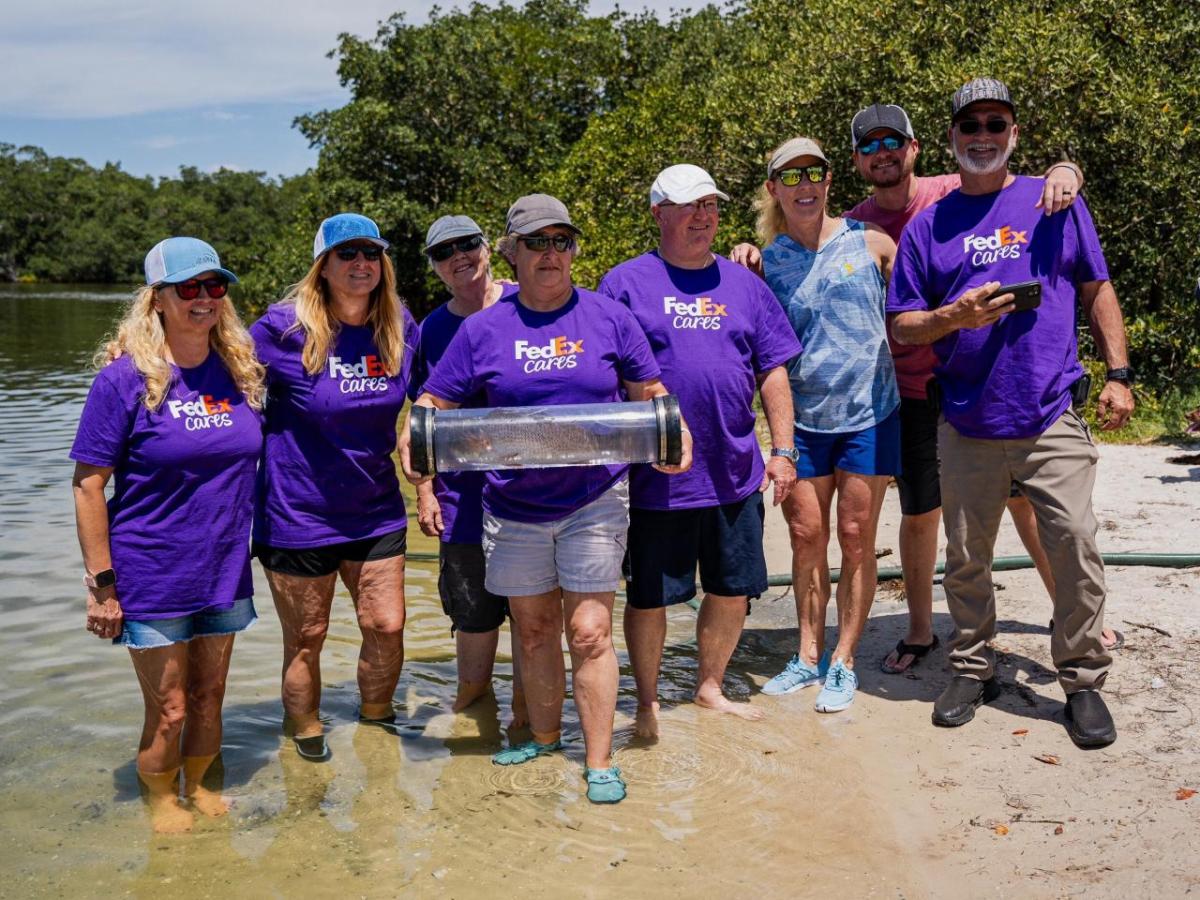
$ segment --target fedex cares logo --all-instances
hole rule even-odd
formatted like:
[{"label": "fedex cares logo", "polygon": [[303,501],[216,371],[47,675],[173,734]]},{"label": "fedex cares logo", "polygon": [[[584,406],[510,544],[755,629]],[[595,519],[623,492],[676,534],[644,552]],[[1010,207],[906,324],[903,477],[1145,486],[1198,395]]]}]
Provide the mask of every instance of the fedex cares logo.
[{"label": "fedex cares logo", "polygon": [[664,314],[673,317],[672,326],[676,329],[692,329],[719,330],[721,326],[721,319],[728,315],[726,305],[714,302],[711,297],[697,297],[693,302],[683,302],[673,296],[663,296]]},{"label": "fedex cares logo", "polygon": [[193,401],[169,400],[167,406],[173,419],[184,419],[185,430],[192,431],[231,426],[232,399],[215,400],[211,395],[204,395]]},{"label": "fedex cares logo", "polygon": [[963,238],[963,254],[971,253],[971,265],[976,266],[988,265],[1002,259],[1015,259],[1020,257],[1021,253],[1020,245],[1028,245],[1025,231],[1018,231],[1008,226],[995,229],[992,233],[984,235],[971,234]]},{"label": "fedex cares logo", "polygon": [[544,345],[536,345],[524,340],[517,340],[514,344],[515,359],[524,360],[523,371],[527,373],[549,371],[553,369],[571,369],[577,366],[577,355],[584,352],[583,339],[572,340],[564,336],[557,336]]},{"label": "fedex cares logo", "polygon": [[329,378],[340,380],[339,391],[344,394],[370,392],[383,392],[388,390],[387,373],[378,357],[373,354],[363,356],[356,361],[347,361],[340,357],[334,356],[329,357]]}]

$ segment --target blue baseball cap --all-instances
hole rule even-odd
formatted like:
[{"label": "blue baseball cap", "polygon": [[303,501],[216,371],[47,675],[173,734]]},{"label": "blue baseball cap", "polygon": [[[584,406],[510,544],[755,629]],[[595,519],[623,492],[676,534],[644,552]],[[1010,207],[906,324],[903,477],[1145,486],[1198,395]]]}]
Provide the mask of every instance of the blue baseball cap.
[{"label": "blue baseball cap", "polygon": [[205,242],[191,237],[171,237],[157,243],[145,257],[144,270],[147,285],[174,284],[186,281],[202,273],[209,271],[216,272],[235,284],[239,279],[230,271],[222,267],[217,253],[214,248]]},{"label": "blue baseball cap", "polygon": [[321,224],[314,239],[313,259],[317,259],[328,251],[344,243],[355,240],[366,240],[386,250],[389,246],[388,242],[381,237],[379,228],[373,220],[360,214],[352,213],[340,213],[325,219]]}]

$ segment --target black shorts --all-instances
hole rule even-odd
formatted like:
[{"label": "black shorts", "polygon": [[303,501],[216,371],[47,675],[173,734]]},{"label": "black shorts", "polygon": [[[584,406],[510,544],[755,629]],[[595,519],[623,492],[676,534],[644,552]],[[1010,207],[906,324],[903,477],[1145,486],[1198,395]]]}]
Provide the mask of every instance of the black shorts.
[{"label": "black shorts", "polygon": [[439,569],[438,588],[443,610],[452,620],[452,632],[457,629],[465,633],[484,633],[500,628],[508,612],[507,599],[485,590],[485,558],[481,543],[441,543],[439,550]]},{"label": "black shorts", "polygon": [[905,515],[920,515],[940,508],[941,502],[937,445],[938,413],[928,400],[902,397],[900,407],[901,447],[901,473],[895,477],[899,491],[901,511]]},{"label": "black shorts", "polygon": [[406,555],[407,546],[406,527],[395,531],[368,538],[311,548],[280,548],[254,541],[252,545],[252,556],[257,557],[265,569],[280,574],[305,577],[322,577],[336,572],[343,561],[365,562]]},{"label": "black shorts", "polygon": [[628,539],[629,559],[629,577],[627,581],[627,603],[637,609],[656,609],[688,601],[696,595],[696,569],[699,564],[701,585],[705,592],[723,596],[757,598],[768,588],[768,577],[763,545],[764,502],[760,493],[756,491],[743,500],[718,506],[668,511],[631,509]]}]

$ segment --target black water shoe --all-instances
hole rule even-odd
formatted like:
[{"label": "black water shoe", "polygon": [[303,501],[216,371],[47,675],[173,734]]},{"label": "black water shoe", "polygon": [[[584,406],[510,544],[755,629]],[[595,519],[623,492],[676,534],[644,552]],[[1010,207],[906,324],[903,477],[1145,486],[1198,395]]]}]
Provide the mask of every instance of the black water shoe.
[{"label": "black water shoe", "polygon": [[1069,736],[1078,747],[1085,748],[1103,747],[1113,743],[1118,738],[1114,722],[1103,698],[1099,692],[1094,690],[1081,690],[1068,695],[1065,710]]},{"label": "black water shoe", "polygon": [[955,676],[947,687],[935,702],[932,717],[933,725],[945,727],[957,727],[965,724],[973,718],[978,707],[997,698],[1001,692],[1000,684],[994,676],[985,681],[965,676]]}]

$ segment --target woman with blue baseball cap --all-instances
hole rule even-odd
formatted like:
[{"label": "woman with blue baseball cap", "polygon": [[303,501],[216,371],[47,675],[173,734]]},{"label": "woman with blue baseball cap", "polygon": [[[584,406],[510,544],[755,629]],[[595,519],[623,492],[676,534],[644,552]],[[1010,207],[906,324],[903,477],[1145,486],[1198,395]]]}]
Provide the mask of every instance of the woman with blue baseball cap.
[{"label": "woman with blue baseball cap", "polygon": [[266,571],[283,631],[284,653],[282,696],[286,724],[300,756],[316,762],[330,758],[318,712],[321,692],[320,654],[327,633],[336,580],[340,576],[352,596],[362,639],[358,663],[360,722],[396,731],[392,700],[403,662],[404,588],[407,518],[391,454],[396,445],[396,424],[404,402],[418,336],[415,323],[397,293],[394,270],[376,222],[360,214],[342,213],[323,220],[314,239],[313,262],[304,278],[250,329],[267,374],[268,394],[266,440],[255,511],[253,551]]},{"label": "woman with blue baseball cap", "polygon": [[[117,328],[117,334],[97,351],[98,373],[89,392],[70,455],[76,462],[73,487],[87,589],[87,628],[98,637],[127,646],[142,689],[145,711],[136,772],[147,789],[155,830],[165,833],[190,830],[194,815],[179,804],[178,775],[183,772],[183,793],[194,810],[215,817],[229,809],[221,797],[200,784],[222,744],[221,710],[234,636],[256,621],[248,553],[256,465],[261,452],[264,376],[251,340],[226,296],[229,283],[237,281],[209,244],[191,237],[172,237],[157,244],[145,258],[146,285],[137,292]],[[115,491],[106,505],[105,486],[115,473]]]}]

